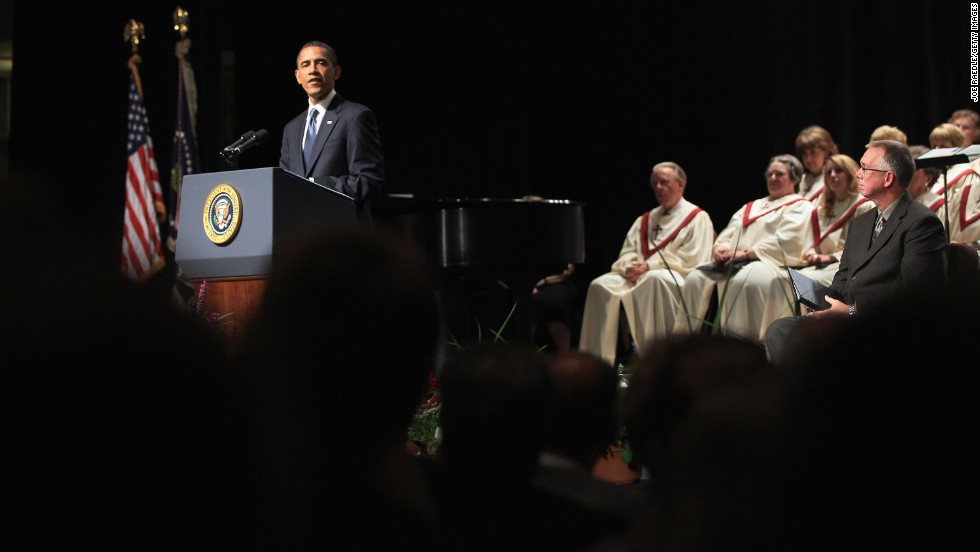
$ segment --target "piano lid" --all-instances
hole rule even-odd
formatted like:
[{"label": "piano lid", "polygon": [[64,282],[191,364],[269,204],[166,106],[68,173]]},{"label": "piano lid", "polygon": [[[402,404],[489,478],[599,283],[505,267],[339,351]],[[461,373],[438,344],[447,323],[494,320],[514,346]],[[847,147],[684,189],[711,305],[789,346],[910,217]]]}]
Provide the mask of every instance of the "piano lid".
[{"label": "piano lid", "polygon": [[543,266],[585,262],[584,203],[562,199],[524,199],[456,198],[418,199],[410,197],[387,197],[372,204],[372,212],[378,222],[386,222],[409,233],[420,245],[429,261],[440,267],[497,267],[512,270],[538,270]]}]

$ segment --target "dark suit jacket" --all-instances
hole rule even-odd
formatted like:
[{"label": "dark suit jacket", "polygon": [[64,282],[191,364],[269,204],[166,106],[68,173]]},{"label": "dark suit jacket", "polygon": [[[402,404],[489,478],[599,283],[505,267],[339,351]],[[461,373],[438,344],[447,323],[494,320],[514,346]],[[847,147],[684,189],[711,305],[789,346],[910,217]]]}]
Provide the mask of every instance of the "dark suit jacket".
[{"label": "dark suit jacket", "polygon": [[318,183],[349,196],[360,202],[365,202],[380,195],[384,177],[384,163],[377,123],[373,112],[365,106],[345,99],[336,94],[321,119],[309,166],[304,163],[302,143],[308,110],[304,111],[285,125],[282,139],[280,167],[296,174],[313,178]]},{"label": "dark suit jacket", "polygon": [[944,253],[946,246],[945,231],[939,218],[925,206],[911,199],[907,192],[899,198],[891,217],[887,220],[879,236],[872,245],[871,240],[878,210],[869,211],[852,220],[838,270],[830,287],[842,295],[848,304],[855,304],[858,310],[873,308],[893,292],[903,289],[925,292],[937,292],[944,284]]}]

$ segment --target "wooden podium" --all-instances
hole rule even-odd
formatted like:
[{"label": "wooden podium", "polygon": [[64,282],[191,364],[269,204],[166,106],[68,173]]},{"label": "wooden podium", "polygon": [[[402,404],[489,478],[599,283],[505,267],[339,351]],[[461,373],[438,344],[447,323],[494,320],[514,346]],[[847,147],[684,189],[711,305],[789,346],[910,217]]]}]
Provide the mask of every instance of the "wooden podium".
[{"label": "wooden podium", "polygon": [[202,312],[226,336],[230,349],[235,348],[243,339],[250,320],[260,303],[276,248],[304,230],[328,221],[357,221],[358,207],[355,199],[283,169],[272,167],[188,175],[183,178],[178,209],[180,232],[176,244],[175,259],[185,278],[193,282],[198,293],[203,293]]}]

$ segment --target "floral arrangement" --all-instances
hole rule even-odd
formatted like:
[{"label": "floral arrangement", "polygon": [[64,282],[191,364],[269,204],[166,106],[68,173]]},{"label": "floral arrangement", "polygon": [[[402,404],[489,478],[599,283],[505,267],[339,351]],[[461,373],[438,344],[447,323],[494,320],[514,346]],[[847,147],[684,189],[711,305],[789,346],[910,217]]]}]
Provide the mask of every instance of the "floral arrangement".
[{"label": "floral arrangement", "polygon": [[409,440],[419,448],[419,454],[425,457],[433,458],[438,456],[440,434],[439,427],[439,416],[442,405],[438,394],[437,381],[434,371],[430,371],[425,394],[414,416],[408,432]]},{"label": "floral arrangement", "polygon": [[223,331],[224,328],[235,324],[235,313],[231,312],[220,315],[216,312],[204,312],[204,304],[207,288],[207,281],[205,280],[200,283],[198,290],[195,304],[194,313],[204,321],[207,326],[213,328],[217,331]]}]

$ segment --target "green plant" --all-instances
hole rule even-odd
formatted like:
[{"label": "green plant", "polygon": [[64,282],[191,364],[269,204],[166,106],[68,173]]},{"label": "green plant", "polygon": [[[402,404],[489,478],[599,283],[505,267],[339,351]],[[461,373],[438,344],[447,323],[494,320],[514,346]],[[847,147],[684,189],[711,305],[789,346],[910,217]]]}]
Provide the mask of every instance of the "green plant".
[{"label": "green plant", "polygon": [[[493,335],[493,341],[494,343],[506,341],[502,335],[505,328],[516,310],[517,303],[514,304],[497,330],[490,329],[490,331]],[[482,343],[483,337],[482,325],[480,324],[479,319],[475,320],[477,331],[476,343]],[[449,345],[458,349],[463,347],[463,346],[450,331],[449,333]]]},{"label": "green plant", "polygon": [[[692,315],[684,299],[681,284],[674,275],[674,271],[663,255],[662,251],[658,248],[657,252],[660,256],[666,268],[670,273],[675,287],[677,291],[677,295],[680,300],[684,319],[687,324],[689,333],[694,333],[693,324],[693,320],[699,320],[701,324],[709,326],[712,334],[719,334],[723,327],[721,319],[723,310],[722,306],[728,291],[731,277],[735,271],[735,263],[730,263],[724,277],[724,284],[719,299],[719,306],[715,312],[713,320],[703,319]],[[734,250],[737,250],[741,235],[739,234],[734,245]]]},{"label": "green plant", "polygon": [[[726,324],[722,317],[728,312],[724,305],[728,304],[727,298],[732,276],[735,272],[735,263],[730,263],[725,275],[721,291],[718,296],[718,306],[711,321],[701,319],[702,323],[710,327],[712,336],[725,331],[732,334],[731,330],[726,330]],[[784,285],[781,289],[788,306],[795,316],[800,316],[799,306],[792,295]],[[686,306],[683,302],[683,295],[679,292],[685,317],[688,322],[689,331],[694,331],[691,323],[696,317],[691,316]],[[780,251],[784,266],[788,264],[785,254],[785,250],[780,242]],[[739,232],[732,250],[737,251],[740,242],[741,232]],[[781,210],[776,217],[781,217],[785,215]],[[780,238],[775,236],[778,244]],[[675,279],[675,285],[680,289]]]}]

